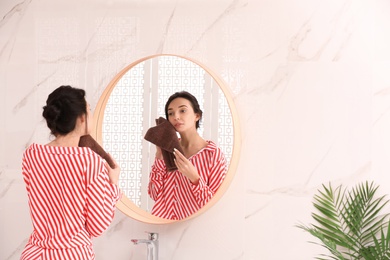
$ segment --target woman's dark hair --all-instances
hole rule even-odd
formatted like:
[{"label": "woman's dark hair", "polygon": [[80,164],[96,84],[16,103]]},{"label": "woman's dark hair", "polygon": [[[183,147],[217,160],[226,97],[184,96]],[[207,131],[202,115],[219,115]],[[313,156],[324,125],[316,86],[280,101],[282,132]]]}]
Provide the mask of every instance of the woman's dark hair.
[{"label": "woman's dark hair", "polygon": [[76,121],[78,117],[82,115],[87,113],[87,104],[85,98],[85,90],[72,87],[67,85],[63,85],[54,90],[48,97],[46,102],[46,106],[43,107],[42,115],[45,119],[48,127],[51,131],[54,136],[61,135],[65,135],[74,130],[76,125]]},{"label": "woman's dark hair", "polygon": [[196,129],[198,129],[200,125],[200,120],[202,119],[202,115],[203,113],[196,98],[193,95],[186,91],[179,91],[181,92],[177,92],[171,95],[168,99],[165,106],[165,113],[167,121],[168,119],[168,109],[169,105],[174,99],[178,98],[182,98],[186,99],[190,102],[194,112],[198,114],[200,118],[199,119],[196,123]]}]

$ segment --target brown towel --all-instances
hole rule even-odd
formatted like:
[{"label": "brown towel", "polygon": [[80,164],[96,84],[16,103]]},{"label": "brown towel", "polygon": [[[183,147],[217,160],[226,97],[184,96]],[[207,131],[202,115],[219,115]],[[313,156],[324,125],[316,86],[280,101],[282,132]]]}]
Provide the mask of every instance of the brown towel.
[{"label": "brown towel", "polygon": [[174,147],[182,153],[183,152],[180,146],[178,136],[177,138],[176,130],[171,123],[165,119],[165,118],[161,117],[155,120],[157,125],[148,129],[144,137],[144,139],[152,143],[161,148],[163,159],[168,171],[172,171],[177,170],[177,168],[174,161],[175,157],[173,153]]},{"label": "brown towel", "polygon": [[115,168],[115,165],[112,159],[111,158],[104,150],[94,138],[90,135],[85,135],[80,137],[79,144],[80,147],[88,147],[98,154],[104,159],[105,159],[111,168]]}]

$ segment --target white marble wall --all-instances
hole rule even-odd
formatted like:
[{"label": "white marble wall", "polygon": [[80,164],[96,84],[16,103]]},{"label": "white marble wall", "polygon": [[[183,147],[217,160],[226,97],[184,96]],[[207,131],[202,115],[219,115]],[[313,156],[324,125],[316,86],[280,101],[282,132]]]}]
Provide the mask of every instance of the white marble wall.
[{"label": "white marble wall", "polygon": [[224,78],[233,93],[240,119],[242,134],[242,152],[236,175],[225,196],[211,209],[195,219],[168,225],[149,225],[130,219],[118,211],[112,225],[104,235],[94,241],[97,259],[146,259],[146,246],[132,245],[129,239],[146,237],[145,231],[160,232],[160,260],[192,260],[203,259],[234,260],[313,259],[323,249],[306,241],[312,240],[309,235],[293,226],[299,222],[311,223],[312,196],[322,183],[332,182],[349,186],[364,180],[371,180],[381,185],[379,192],[386,194],[390,192],[390,2],[386,0],[215,0],[211,1],[143,0],[0,0],[0,141],[0,260],[17,260],[31,231],[26,194],[20,170],[22,152],[31,142],[46,143],[49,135],[41,117],[41,109],[48,93],[61,84],[69,84],[87,89],[89,100],[94,108],[101,93],[112,77],[127,64],[145,56],[161,53],[170,53],[188,56],[204,63]]}]

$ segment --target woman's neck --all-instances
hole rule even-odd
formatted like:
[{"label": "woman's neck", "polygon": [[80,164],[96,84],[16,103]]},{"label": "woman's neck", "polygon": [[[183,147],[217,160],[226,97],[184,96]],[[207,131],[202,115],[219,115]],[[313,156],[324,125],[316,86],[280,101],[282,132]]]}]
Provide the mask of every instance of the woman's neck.
[{"label": "woman's neck", "polygon": [[66,135],[58,135],[54,140],[47,144],[47,145],[52,146],[71,147],[77,147],[80,139],[80,135],[70,133]]},{"label": "woman's neck", "polygon": [[202,149],[207,146],[208,143],[197,133],[194,135],[181,135],[180,144],[185,156],[188,158],[195,154]]}]

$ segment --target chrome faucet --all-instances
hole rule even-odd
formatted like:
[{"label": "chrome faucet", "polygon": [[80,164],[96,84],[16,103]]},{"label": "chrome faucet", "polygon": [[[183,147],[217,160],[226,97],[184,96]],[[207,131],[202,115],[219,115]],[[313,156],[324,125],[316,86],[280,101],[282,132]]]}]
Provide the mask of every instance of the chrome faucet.
[{"label": "chrome faucet", "polygon": [[145,232],[148,233],[148,239],[131,239],[132,242],[136,245],[141,243],[145,243],[147,246],[147,260],[158,260],[158,233],[155,233]]}]

